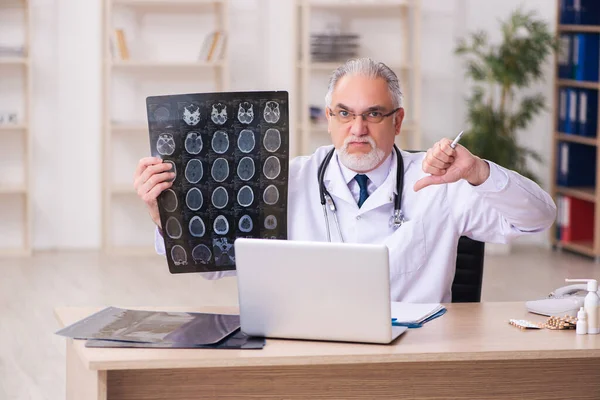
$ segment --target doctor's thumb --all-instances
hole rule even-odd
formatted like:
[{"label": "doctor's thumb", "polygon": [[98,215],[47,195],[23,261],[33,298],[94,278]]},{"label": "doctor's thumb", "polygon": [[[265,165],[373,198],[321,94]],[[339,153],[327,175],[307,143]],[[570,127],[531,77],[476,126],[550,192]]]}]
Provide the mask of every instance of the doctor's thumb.
[{"label": "doctor's thumb", "polygon": [[414,186],[414,191],[417,192],[422,189],[428,186],[440,183],[441,179],[437,176],[426,176],[417,181]]}]

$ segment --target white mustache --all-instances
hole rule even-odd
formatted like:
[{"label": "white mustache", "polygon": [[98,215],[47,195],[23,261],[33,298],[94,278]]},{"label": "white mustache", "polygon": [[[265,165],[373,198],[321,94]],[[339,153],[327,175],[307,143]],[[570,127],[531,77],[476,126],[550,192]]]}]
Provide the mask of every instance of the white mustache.
[{"label": "white mustache", "polygon": [[344,141],[342,149],[346,150],[351,142],[368,143],[374,148],[376,147],[374,140],[370,137],[369,136],[363,137],[348,136]]}]

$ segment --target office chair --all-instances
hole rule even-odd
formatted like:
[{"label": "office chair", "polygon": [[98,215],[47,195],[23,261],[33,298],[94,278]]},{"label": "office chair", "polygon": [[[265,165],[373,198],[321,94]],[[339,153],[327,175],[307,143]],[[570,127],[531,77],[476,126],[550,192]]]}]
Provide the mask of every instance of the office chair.
[{"label": "office chair", "polygon": [[456,264],[456,270],[452,286],[452,303],[473,302],[480,302],[481,298],[485,243],[471,239],[463,235],[459,240]]}]

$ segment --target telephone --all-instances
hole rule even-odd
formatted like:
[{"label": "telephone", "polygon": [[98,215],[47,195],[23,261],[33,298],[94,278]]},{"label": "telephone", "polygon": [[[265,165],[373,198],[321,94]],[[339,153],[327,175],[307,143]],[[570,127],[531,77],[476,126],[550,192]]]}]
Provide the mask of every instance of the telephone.
[{"label": "telephone", "polygon": [[[576,317],[578,311],[584,304],[584,300],[587,293],[587,284],[574,284],[558,288],[549,294],[547,298],[543,299],[528,301],[526,303],[526,310],[532,313],[548,316],[561,316],[568,315]],[[600,289],[597,294],[600,295]]]}]

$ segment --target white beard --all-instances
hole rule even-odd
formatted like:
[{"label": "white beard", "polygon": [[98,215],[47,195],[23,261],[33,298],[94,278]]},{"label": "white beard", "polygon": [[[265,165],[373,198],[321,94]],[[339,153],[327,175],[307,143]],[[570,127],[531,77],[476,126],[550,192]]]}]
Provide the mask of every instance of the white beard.
[{"label": "white beard", "polygon": [[[373,169],[384,160],[385,155],[384,151],[376,147],[374,140],[370,137],[357,138],[349,135],[345,140],[341,148],[337,150],[338,156],[343,165],[352,170],[358,172],[367,172]],[[348,152],[348,146],[351,141],[357,141],[368,142],[372,148],[370,152],[365,154],[352,154]]]}]

